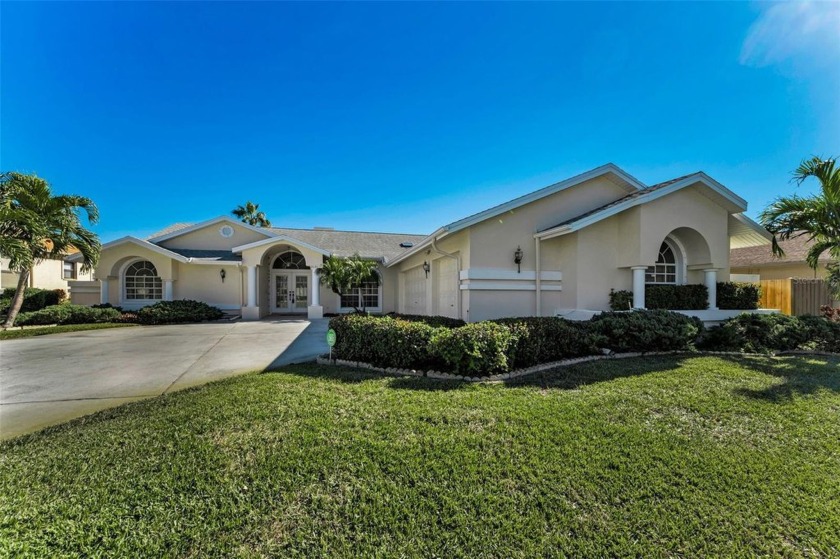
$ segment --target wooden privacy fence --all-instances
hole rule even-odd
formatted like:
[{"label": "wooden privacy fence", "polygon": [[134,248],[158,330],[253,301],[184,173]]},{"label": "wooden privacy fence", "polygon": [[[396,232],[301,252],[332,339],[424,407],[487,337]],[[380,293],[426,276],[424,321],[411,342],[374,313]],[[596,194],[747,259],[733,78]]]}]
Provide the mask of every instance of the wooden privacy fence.
[{"label": "wooden privacy fence", "polygon": [[829,294],[826,282],[820,279],[809,279],[787,278],[788,279],[761,280],[760,283],[762,292],[759,307],[770,309],[778,309],[784,314],[798,316],[808,314],[819,314],[820,306],[833,304],[832,298]]}]

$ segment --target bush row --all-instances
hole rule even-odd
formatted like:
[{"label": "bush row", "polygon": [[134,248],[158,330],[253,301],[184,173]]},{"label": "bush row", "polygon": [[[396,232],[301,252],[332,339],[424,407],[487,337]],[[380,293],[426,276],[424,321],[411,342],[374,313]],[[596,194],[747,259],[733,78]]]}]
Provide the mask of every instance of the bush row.
[{"label": "bush row", "polygon": [[16,317],[15,325],[20,326],[60,324],[78,324],[108,322],[133,322],[150,325],[197,322],[220,319],[223,315],[222,311],[203,302],[188,300],[178,300],[176,301],[162,301],[134,312],[125,312],[120,308],[107,304],[88,306],[67,304],[53,305],[37,311],[21,313]]},{"label": "bush row", "polygon": [[[67,294],[65,290],[61,289],[55,289],[51,290],[27,287],[24,291],[24,299],[21,307],[20,312],[31,312],[43,309],[49,306],[61,304],[67,299]],[[11,304],[12,299],[16,292],[16,288],[5,288],[0,296],[0,314],[6,314]]]},{"label": "bush row", "polygon": [[[701,284],[688,284],[686,285],[647,285],[645,291],[645,306],[649,309],[682,310],[703,310],[708,308],[708,290],[706,286]],[[749,283],[729,282],[718,282],[716,286],[717,304],[718,308],[728,310],[753,310],[758,308],[761,295],[761,289],[759,285]],[[614,311],[622,311],[632,309],[633,295],[632,291],[624,290],[611,290],[609,296],[610,308]]]},{"label": "bush row", "polygon": [[840,352],[840,323],[814,316],[796,317],[769,315],[743,314],[709,330],[698,319],[663,310],[641,310],[629,312],[604,312],[585,322],[570,321],[560,318],[511,318],[469,324],[452,328],[386,316],[346,315],[331,319],[330,326],[338,334],[333,354],[342,359],[365,362],[381,367],[450,371],[471,376],[484,376],[578,356],[597,355],[604,349],[620,352],[690,351],[696,348],[718,351],[771,352],[799,349]]}]

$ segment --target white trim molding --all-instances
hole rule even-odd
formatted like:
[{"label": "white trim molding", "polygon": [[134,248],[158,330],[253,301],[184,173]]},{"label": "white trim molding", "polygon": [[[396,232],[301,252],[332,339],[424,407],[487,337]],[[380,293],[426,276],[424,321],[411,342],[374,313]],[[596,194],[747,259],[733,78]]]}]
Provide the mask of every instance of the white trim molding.
[{"label": "white trim molding", "polygon": [[265,228],[256,227],[226,216],[219,216],[208,220],[188,226],[181,229],[165,234],[150,238],[149,241],[157,243],[177,237],[218,223],[225,222],[229,224],[243,227],[247,229],[264,235],[267,237],[275,237],[278,235],[269,229]]},{"label": "white trim molding", "polygon": [[330,256],[330,252],[326,250],[286,235],[275,234],[276,235],[270,238],[235,247],[230,250],[234,253],[240,253],[246,250],[272,244],[285,243],[300,248],[304,248],[323,255],[326,256]]},{"label": "white trim molding", "polygon": [[[518,272],[513,270],[488,268],[471,268],[459,271],[460,291],[475,290],[526,291],[537,291],[536,281],[537,277],[536,271],[527,271]],[[542,270],[540,274],[540,291],[562,291],[562,272],[554,270]]]}]

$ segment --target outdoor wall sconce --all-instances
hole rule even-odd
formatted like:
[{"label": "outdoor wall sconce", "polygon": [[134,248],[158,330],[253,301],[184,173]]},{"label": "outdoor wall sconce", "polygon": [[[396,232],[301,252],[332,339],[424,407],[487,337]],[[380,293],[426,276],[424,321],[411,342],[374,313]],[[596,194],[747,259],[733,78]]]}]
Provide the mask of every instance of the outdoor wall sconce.
[{"label": "outdoor wall sconce", "polygon": [[430,270],[430,264],[427,262],[429,261],[424,261],[423,265],[423,269],[425,273],[426,278],[428,279],[429,274]]},{"label": "outdoor wall sconce", "polygon": [[520,246],[518,246],[514,254],[514,261],[517,266],[517,269],[518,273],[521,273],[521,262],[523,258],[524,254]]},{"label": "outdoor wall sconce", "polygon": [[226,273],[225,269],[221,269],[219,273],[222,283],[224,283],[226,277]]}]

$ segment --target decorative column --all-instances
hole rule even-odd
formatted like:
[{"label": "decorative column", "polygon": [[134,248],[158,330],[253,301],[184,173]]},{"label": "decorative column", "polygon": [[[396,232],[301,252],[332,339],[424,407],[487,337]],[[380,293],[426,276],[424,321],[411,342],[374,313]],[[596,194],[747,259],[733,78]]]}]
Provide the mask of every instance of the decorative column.
[{"label": "decorative column", "polygon": [[173,301],[173,279],[164,279],[163,282],[164,291],[163,296],[165,301]]},{"label": "decorative column", "polygon": [[104,278],[99,280],[100,284],[100,304],[104,304],[109,303],[109,277]]},{"label": "decorative column", "polygon": [[631,268],[633,276],[633,308],[638,309],[645,309],[645,274],[648,266],[635,266]]},{"label": "decorative column", "polygon": [[717,269],[704,269],[703,271],[705,275],[705,284],[708,290],[708,304],[710,310],[717,310],[716,292],[717,276]]},{"label": "decorative column", "polygon": [[242,320],[260,320],[260,310],[257,304],[257,292],[258,286],[257,269],[257,265],[247,265],[247,279],[246,284],[247,300],[247,306],[242,307]]},{"label": "decorative column", "polygon": [[307,310],[309,319],[318,319],[323,318],[323,308],[320,304],[320,286],[318,273],[318,269],[313,267],[311,270],[311,290],[312,294],[311,299],[311,303]]}]

